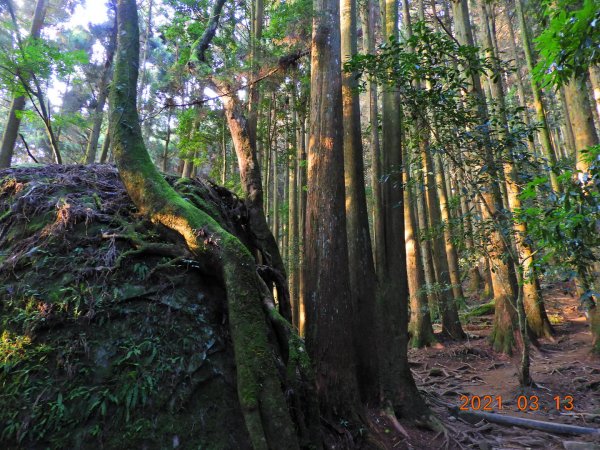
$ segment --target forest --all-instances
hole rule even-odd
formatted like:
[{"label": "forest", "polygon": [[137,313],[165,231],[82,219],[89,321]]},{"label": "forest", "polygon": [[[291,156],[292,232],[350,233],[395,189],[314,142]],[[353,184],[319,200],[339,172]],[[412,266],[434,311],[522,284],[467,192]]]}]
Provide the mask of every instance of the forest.
[{"label": "forest", "polygon": [[600,0],[0,0],[0,449],[532,449],[599,450],[600,439]]}]

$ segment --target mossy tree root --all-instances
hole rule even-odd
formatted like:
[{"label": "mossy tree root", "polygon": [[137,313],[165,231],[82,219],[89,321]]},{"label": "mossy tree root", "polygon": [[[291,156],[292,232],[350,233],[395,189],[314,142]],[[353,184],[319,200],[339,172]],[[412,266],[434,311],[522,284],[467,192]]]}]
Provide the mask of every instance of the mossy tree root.
[{"label": "mossy tree root", "polygon": [[317,400],[316,383],[313,368],[307,353],[304,341],[300,338],[291,323],[282,316],[275,307],[272,296],[267,286],[264,282],[262,287],[263,295],[263,305],[277,336],[282,355],[286,365],[285,383],[287,389],[290,406],[297,429],[301,448],[309,447],[320,441],[319,405]]},{"label": "mossy tree root", "polygon": [[262,265],[258,265],[257,268],[259,274],[263,281],[269,286],[274,285],[276,289],[278,301],[279,302],[278,307],[279,312],[288,322],[292,323],[291,306],[290,295],[285,277],[276,269],[270,266]]},{"label": "mossy tree root", "polygon": [[262,308],[259,281],[252,255],[238,239],[226,231],[206,211],[211,211],[209,206],[198,208],[181,197],[158,172],[150,158],[144,144],[136,106],[136,93],[139,58],[138,18],[135,0],[119,0],[117,10],[118,42],[114,76],[111,91],[111,125],[114,154],[120,177],[129,195],[142,214],[180,234],[193,254],[211,257],[221,269],[228,300],[229,321],[237,369],[237,388],[240,403],[252,444],[255,449],[281,448],[292,449],[298,448],[298,442],[279,380],[273,349],[268,340],[268,327]]}]

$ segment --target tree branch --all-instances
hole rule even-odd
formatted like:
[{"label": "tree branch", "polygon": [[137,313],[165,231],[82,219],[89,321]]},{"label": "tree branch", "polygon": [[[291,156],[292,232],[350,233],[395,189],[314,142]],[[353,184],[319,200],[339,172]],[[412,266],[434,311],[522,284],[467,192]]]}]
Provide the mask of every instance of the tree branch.
[{"label": "tree branch", "polygon": [[35,163],[39,163],[39,161],[34,157],[30,151],[29,147],[22,133],[19,133],[19,135],[26,149],[27,153],[30,157]]},{"label": "tree branch", "polygon": [[195,49],[193,49],[196,54],[198,60],[202,62],[206,62],[206,57],[205,53],[209,46],[216,33],[220,18],[221,13],[226,0],[217,0],[213,8],[209,22],[207,28],[198,42]]}]

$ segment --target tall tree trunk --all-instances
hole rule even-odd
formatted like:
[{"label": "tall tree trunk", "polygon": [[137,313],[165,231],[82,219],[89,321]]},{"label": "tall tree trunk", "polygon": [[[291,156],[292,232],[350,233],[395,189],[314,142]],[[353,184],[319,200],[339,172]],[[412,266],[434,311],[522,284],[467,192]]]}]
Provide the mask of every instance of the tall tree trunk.
[{"label": "tall tree trunk", "polygon": [[343,416],[347,420],[356,420],[359,412],[355,354],[353,346],[352,305],[349,286],[348,254],[345,210],[341,74],[340,17],[339,2],[335,0],[314,0],[311,66],[310,136],[308,154],[308,188],[304,272],[306,315],[307,324],[306,343],[314,364],[322,414],[332,420]]},{"label": "tall tree trunk", "polygon": [[370,236],[364,178],[363,150],[361,133],[360,112],[357,77],[356,73],[343,72],[343,63],[351,59],[357,52],[356,32],[357,22],[356,0],[341,0],[341,28],[342,80],[344,165],[345,179],[345,198],[348,241],[348,249],[351,293],[355,312],[354,337],[357,359],[357,376],[363,402],[373,404],[378,400],[379,392],[378,380],[377,339],[376,331],[373,325],[375,321],[376,278]]},{"label": "tall tree trunk", "polygon": [[543,98],[541,89],[538,83],[533,76],[533,69],[535,65],[534,57],[531,46],[531,41],[523,9],[523,0],[515,0],[515,6],[521,32],[522,42],[529,74],[529,78],[533,96],[537,119],[540,124],[539,132],[538,136],[541,144],[543,154],[550,166],[549,171],[550,181],[552,188],[555,192],[560,192],[560,187],[557,176],[554,170],[556,163],[555,151],[551,142],[549,128],[543,103]]},{"label": "tall tree trunk", "polygon": [[594,65],[589,68],[589,76],[593,91],[593,98],[595,109],[597,113],[597,117],[600,117],[600,68],[598,65]]},{"label": "tall tree trunk", "polygon": [[183,169],[181,176],[183,178],[191,178],[192,176],[193,171],[194,167],[194,160],[196,155],[195,151],[194,154],[189,156],[185,159]]},{"label": "tall tree trunk", "polygon": [[[373,253],[378,281],[382,279],[382,273],[380,272],[384,266],[383,256],[384,254],[384,245],[383,241],[384,235],[382,203],[381,164],[381,154],[379,134],[379,119],[378,90],[376,82],[369,82],[367,85],[367,94],[369,101],[369,113],[370,135],[369,140],[371,159],[371,183],[373,202]],[[377,21],[379,15],[377,9],[377,4],[376,0],[367,0],[361,3],[363,6],[362,16],[363,38],[363,46],[366,52],[370,54],[375,54],[375,49]]]},{"label": "tall tree trunk", "polygon": [[272,166],[273,164],[272,173],[273,180],[272,185],[272,212],[273,220],[271,225],[272,233],[276,242],[280,241],[279,240],[279,208],[280,210],[279,201],[279,172],[278,174],[279,165],[277,147],[277,141],[275,140],[273,145],[272,154]]},{"label": "tall tree trunk", "polygon": [[[307,176],[307,143],[308,141],[307,125],[306,117],[300,117],[300,135],[299,160],[300,166],[298,172],[299,194],[299,227],[300,255],[301,267],[304,267],[306,238],[306,216],[307,194],[306,184]],[[299,278],[299,306],[298,329],[301,336],[305,335],[306,312],[304,298],[305,300],[304,289],[304,272],[300,269]],[[301,94],[306,96],[306,93]]]},{"label": "tall tree trunk", "polygon": [[571,123],[570,114],[568,107],[565,90],[565,86],[561,86],[559,89],[559,93],[561,104],[561,111],[563,116],[564,124],[565,122],[566,141],[568,152],[568,156],[575,157],[576,153],[576,147],[575,138],[573,130]]},{"label": "tall tree trunk", "polygon": [[[416,346],[428,345],[435,341],[427,304],[424,300],[425,296],[422,291],[425,275],[415,241],[416,220],[414,210],[411,206],[410,185],[410,171],[408,153],[405,149],[404,154],[405,158],[404,179],[405,186],[404,199],[404,223],[406,228],[404,232],[406,251],[406,260],[408,279],[408,283],[411,299],[411,322],[408,327],[411,332],[411,345]],[[418,147],[424,159],[427,150],[429,138],[424,121],[418,111],[411,111],[414,125],[410,130],[418,142]],[[459,340],[463,335],[458,318],[458,313],[455,309],[456,315],[455,319],[458,324],[458,330],[448,328],[449,316],[448,312],[453,299],[447,296],[443,298],[437,296],[437,305],[443,305],[442,311],[444,331],[447,335],[454,336]],[[411,38],[413,34],[408,1],[403,1],[402,6],[403,10],[402,19],[405,34],[407,39]],[[431,166],[423,171],[428,180],[432,180],[429,175],[433,168]],[[423,85],[421,80],[414,80],[415,85]],[[430,160],[422,160],[426,167]],[[449,293],[445,289],[444,294]],[[420,9],[424,7],[421,3]],[[434,263],[430,258],[429,262]],[[411,46],[411,51],[415,50]]]},{"label": "tall tree trunk", "polygon": [[[466,196],[467,190],[462,191],[459,193],[460,199],[461,214],[463,218],[463,231],[465,238],[465,245],[469,261],[470,268],[469,271],[469,289],[471,294],[477,294],[481,288],[481,285],[483,281],[478,265],[475,260],[474,257],[476,250],[474,238],[474,230],[472,209],[469,201]],[[465,186],[464,178],[459,170],[458,174],[460,186]]]},{"label": "tall tree trunk", "polygon": [[[256,152],[256,140],[253,140],[248,127],[248,123],[237,95],[226,95],[221,98],[224,106],[227,121],[231,134],[238,161],[243,191],[245,195],[245,201],[249,214],[249,222],[255,234],[263,258],[285,278],[286,270],[275,238],[269,229],[264,212],[263,201],[262,178]],[[221,84],[217,87],[222,93],[231,92],[232,88],[228,85]],[[291,310],[287,318],[291,320]]]},{"label": "tall tree trunk", "polygon": [[570,120],[574,135],[575,140],[576,160],[576,165],[577,169],[583,172],[588,172],[589,165],[582,156],[582,151],[591,146],[598,144],[598,135],[593,122],[593,117],[589,98],[587,94],[588,90],[584,78],[572,78],[565,86],[565,91]]},{"label": "tall tree trunk", "polygon": [[[451,236],[450,217],[447,198],[446,181],[442,173],[441,156],[437,166],[429,149],[429,133],[424,128],[424,124],[420,124],[420,151],[424,172],[427,202],[431,228],[443,225],[443,235],[436,235],[433,239],[431,249],[433,253],[431,260],[436,278],[444,290],[437,296],[438,304],[441,309],[443,332],[454,339],[461,339],[465,337],[459,320],[456,302],[464,297],[461,284],[457,253]],[[407,28],[412,36],[409,11],[407,7],[405,12]],[[419,14],[420,20],[424,20],[424,2],[419,3]],[[435,14],[435,2],[433,1],[431,6]],[[426,82],[427,87],[430,88],[430,83]]]},{"label": "tall tree trunk", "polygon": [[[379,350],[381,386],[382,397],[392,408],[395,413],[404,417],[416,417],[426,414],[426,408],[418,392],[408,365],[407,351],[408,339],[408,306],[409,298],[404,237],[404,219],[402,177],[401,111],[398,93],[388,88],[383,92],[383,131],[382,148],[383,152],[382,171],[388,178],[382,186],[383,236],[383,246],[378,249],[381,253],[381,268],[380,291],[377,306],[377,320],[379,324],[380,342],[387,342]],[[384,0],[381,5],[386,40],[390,38],[398,39],[398,3],[394,0]]]},{"label": "tall tree trunk", "polygon": [[434,156],[433,165],[435,176],[436,184],[440,206],[441,219],[443,226],[443,232],[451,285],[455,303],[464,299],[464,293],[462,287],[457,249],[454,243],[452,234],[452,226],[448,196],[448,191],[445,185],[449,177],[445,176],[443,164],[440,153]]},{"label": "tall tree trunk", "polygon": [[266,112],[266,139],[263,139],[262,149],[263,147],[262,172],[264,174],[263,183],[263,190],[264,196],[263,207],[267,221],[270,227],[270,217],[269,210],[270,192],[269,188],[270,184],[270,172],[271,144],[270,136],[271,130],[271,120],[273,112],[273,97],[269,97],[269,105]]},{"label": "tall tree trunk", "polygon": [[111,146],[110,125],[111,124],[108,124],[103,143],[100,159],[100,164],[104,164],[107,162],[108,158],[109,151]]},{"label": "tall tree trunk", "polygon": [[[0,169],[10,167],[13,155],[15,143],[18,137],[21,120],[21,113],[24,109],[26,101],[25,96],[14,96],[9,109],[8,118],[0,146]],[[39,38],[43,27],[48,5],[48,0],[37,0],[35,8],[29,35],[33,39]],[[9,0],[9,6],[14,13],[12,4]],[[21,46],[20,38],[18,38],[18,45]],[[17,28],[14,33],[20,33]],[[28,81],[28,76],[24,78]]]},{"label": "tall tree trunk", "polygon": [[[115,158],[121,179],[133,202],[142,213],[180,234],[194,254],[210,253],[220,266],[227,294],[227,316],[235,357],[237,375],[236,380],[239,400],[252,445],[255,449],[280,448],[299,449],[294,428],[281,387],[275,360],[269,343],[267,323],[262,308],[262,294],[258,288],[259,281],[252,256],[242,243],[226,231],[204,211],[193,206],[174,191],[156,169],[148,154],[144,144],[136,106],[136,99],[139,57],[139,41],[136,0],[119,0],[117,12],[118,28],[118,45],[113,85],[110,98],[112,135],[115,145]],[[219,245],[207,246],[204,239]],[[198,230],[204,231],[200,238]]]},{"label": "tall tree trunk", "polygon": [[[284,209],[282,212],[281,229],[281,246],[280,244],[282,258],[287,269],[289,262],[288,230],[289,218],[289,191],[290,169],[289,158],[290,160],[290,143],[291,137],[289,124],[286,125],[285,151],[284,154],[285,155],[284,162],[285,162],[284,169],[283,198],[282,198]],[[292,322],[291,317],[290,318],[290,322]]]},{"label": "tall tree trunk", "polygon": [[[420,252],[424,273],[425,289],[426,287],[430,315],[434,311],[440,317],[440,305],[441,301],[439,291],[433,287],[436,285],[435,272],[432,259],[431,240],[419,236],[420,246]],[[422,234],[429,229],[429,223],[427,215],[427,208],[425,194],[425,185],[421,169],[416,171],[420,174],[418,180],[416,194],[416,205],[418,228]]]},{"label": "tall tree trunk", "polygon": [[35,86],[35,90],[29,90],[28,95],[32,103],[36,102],[33,98],[37,99],[37,111],[44,125],[44,129],[56,164],[62,164],[62,159],[59,147],[58,135],[54,132],[52,124],[50,100],[47,103],[43,92],[41,84],[33,73],[31,77]]},{"label": "tall tree trunk", "polygon": [[94,163],[96,158],[97,149],[104,113],[104,109],[108,93],[108,85],[116,43],[116,25],[112,32],[106,49],[107,55],[104,67],[98,87],[98,95],[96,108],[94,112],[93,127],[88,140],[88,145],[86,151],[85,163],[90,164]]},{"label": "tall tree trunk", "polygon": [[[496,350],[510,353],[514,346],[515,309],[514,304],[517,295],[513,292],[509,266],[504,260],[508,248],[498,228],[496,226],[490,232],[487,250],[492,267],[491,274],[495,305],[495,315],[494,328],[491,338],[493,346]],[[499,172],[490,143],[483,143],[484,162],[489,168],[489,177],[487,189],[479,194],[482,205],[481,211],[483,221],[493,223],[497,220],[498,212],[502,210],[502,203],[499,184],[497,178]],[[469,10],[467,0],[451,0],[457,38],[460,44],[473,46],[474,42],[469,16]],[[471,76],[470,92],[478,101],[478,113],[482,123],[488,123],[489,119],[479,76]]]},{"label": "tall tree trunk", "polygon": [[[517,89],[520,105],[523,109],[522,116],[525,126],[529,128],[531,124],[528,107],[528,104],[522,77],[522,72],[520,62],[520,54],[518,49],[509,7],[504,7],[505,18],[508,26],[509,34],[509,41],[511,52],[511,59],[516,63],[516,73],[514,78]],[[528,140],[528,149],[531,155],[535,155],[536,153],[535,145],[533,135],[531,135]]]},{"label": "tall tree trunk", "polygon": [[[512,224],[517,255],[513,258],[518,267],[518,271],[523,274],[521,290],[522,294],[518,300],[523,302],[527,320],[531,330],[536,337],[552,337],[552,329],[546,313],[542,297],[537,287],[537,276],[534,269],[534,254],[527,242],[527,228],[525,222],[513,220]],[[509,154],[504,164],[508,191],[508,200],[511,213],[521,209],[519,173],[513,153],[515,149],[508,147]],[[506,115],[506,105],[502,80],[494,73],[489,75],[493,98],[498,106],[496,112],[496,119],[500,126],[499,135],[501,140],[505,140],[508,132],[508,121]],[[491,39],[491,34],[488,29],[484,34],[484,43],[488,46]],[[527,373],[522,373],[522,384],[531,384]],[[490,19],[483,6],[482,17],[485,24]],[[501,71],[500,67],[495,63],[494,72]],[[527,337],[521,328],[522,339],[526,341]],[[517,304],[517,314],[521,305]]]},{"label": "tall tree trunk", "polygon": [[292,314],[293,324],[298,328],[300,309],[298,294],[299,288],[299,244],[298,221],[299,217],[298,210],[298,149],[299,133],[296,103],[297,99],[295,86],[292,97],[292,124],[290,138],[289,157],[289,185],[288,218],[288,231],[289,235],[288,240],[288,279],[289,291],[292,307]]},{"label": "tall tree trunk", "polygon": [[[465,336],[461,326],[450,271],[446,240],[444,234],[439,232],[438,228],[443,222],[436,180],[434,179],[435,171],[430,151],[427,144],[421,146],[422,151],[421,155],[423,166],[426,190],[427,206],[429,214],[429,223],[431,228],[436,230],[435,234],[432,239],[433,264],[436,278],[442,289],[439,297],[442,320],[443,333],[454,340],[462,340]],[[455,276],[460,284],[460,277],[456,272]],[[439,187],[443,189],[443,185]]]},{"label": "tall tree trunk", "polygon": [[150,45],[150,40],[152,32],[153,4],[154,0],[149,0],[148,9],[148,14],[145,26],[143,41],[143,47],[141,59],[140,72],[140,80],[138,88],[138,107],[143,107],[143,94],[146,87],[146,79],[147,75],[146,64],[148,60]]},{"label": "tall tree trunk", "polygon": [[[181,175],[182,178],[191,178],[193,172],[197,150],[195,147],[193,150],[186,150],[184,161],[183,169]],[[200,124],[200,112],[197,108],[195,111],[196,117],[194,118],[192,127],[189,133],[189,140],[193,142],[198,133],[198,131]]]},{"label": "tall tree trunk", "polygon": [[410,187],[410,172],[408,169],[404,171],[405,177],[404,204],[406,261],[410,299],[410,313],[409,330],[411,337],[410,345],[415,348],[419,348],[431,345],[436,341],[434,335],[432,327],[428,301],[426,293],[425,277],[418,239],[418,233],[417,221],[414,210],[412,206],[416,197]]},{"label": "tall tree trunk", "polygon": [[[252,10],[250,54],[250,60],[252,79],[257,77],[259,64],[258,60],[260,56],[260,42],[262,35],[264,16],[264,0],[252,0],[251,5]],[[254,83],[250,86],[248,108],[248,128],[251,139],[256,140],[257,136],[257,128],[258,116],[257,112],[260,101],[260,95],[259,84]]]}]

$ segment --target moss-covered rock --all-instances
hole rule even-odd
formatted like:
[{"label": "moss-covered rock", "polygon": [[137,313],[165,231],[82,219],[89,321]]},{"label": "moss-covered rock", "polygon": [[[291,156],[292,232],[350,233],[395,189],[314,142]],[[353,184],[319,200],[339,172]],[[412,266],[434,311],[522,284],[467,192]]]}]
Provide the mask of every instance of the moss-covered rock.
[{"label": "moss-covered rock", "polygon": [[[249,448],[250,442],[237,392],[235,362],[231,341],[223,282],[211,263],[191,256],[181,236],[138,215],[112,166],[52,166],[17,168],[0,171],[0,400],[0,447],[5,448]],[[191,202],[209,203],[214,220],[249,244],[253,239],[246,226],[242,203],[229,193],[200,180],[180,182],[169,180]]]}]

